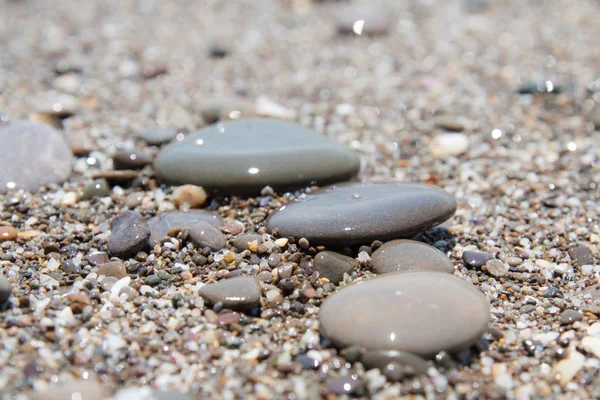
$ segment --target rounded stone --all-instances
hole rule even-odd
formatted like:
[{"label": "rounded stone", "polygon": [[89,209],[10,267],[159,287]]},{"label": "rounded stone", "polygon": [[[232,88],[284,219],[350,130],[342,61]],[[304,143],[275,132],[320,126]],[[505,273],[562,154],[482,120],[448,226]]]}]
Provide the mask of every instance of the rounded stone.
[{"label": "rounded stone", "polygon": [[11,226],[0,226],[0,243],[6,241],[12,241],[16,240],[18,236],[18,232]]},{"label": "rounded stone", "polygon": [[128,275],[122,262],[118,261],[113,261],[111,262],[105,263],[98,266],[98,270],[96,272],[98,276],[103,275],[107,277],[114,277],[118,279],[123,278]]},{"label": "rounded stone", "polygon": [[239,310],[249,309],[259,305],[260,303],[262,291],[259,283],[254,277],[238,277],[221,281],[212,284],[208,284],[201,287],[199,294],[210,304],[222,303],[224,308]]},{"label": "rounded stone", "polygon": [[173,128],[166,128],[156,127],[140,132],[136,134],[136,138],[140,139],[146,142],[147,144],[157,146],[167,143],[174,139],[177,134],[177,130]]},{"label": "rounded stone", "polygon": [[189,231],[189,236],[192,242],[199,248],[209,247],[213,251],[218,251],[226,247],[226,238],[217,228],[205,222],[199,221],[190,226]]},{"label": "rounded stone", "polygon": [[11,123],[0,130],[0,193],[5,193],[11,190],[25,189],[31,191],[36,191],[44,186],[61,183],[67,179],[71,173],[73,160],[73,156],[69,147],[62,135],[49,125],[24,121]]},{"label": "rounded stone", "polygon": [[411,272],[409,273],[394,273],[349,286],[330,296],[322,304],[319,317],[321,332],[335,347],[342,348],[357,345],[366,350],[390,350],[405,351],[428,359],[441,351],[456,353],[477,342],[485,331],[490,320],[489,304],[485,296],[470,284],[452,275],[438,272]]},{"label": "rounded stone", "polygon": [[374,272],[381,274],[400,271],[404,272],[419,271],[436,271],[440,272],[453,273],[454,269],[453,263],[446,255],[436,248],[425,243],[409,240],[395,240],[384,244],[371,256]]},{"label": "rounded stone", "polygon": [[103,178],[101,179],[97,179],[85,186],[82,196],[83,200],[89,200],[95,197],[105,197],[110,195],[111,188],[107,180]]},{"label": "rounded stone", "polygon": [[508,266],[503,262],[500,260],[496,259],[492,259],[488,261],[485,263],[487,271],[493,276],[496,277],[502,277],[508,274],[509,270]]},{"label": "rounded stone", "polygon": [[364,183],[360,184],[346,184],[324,188],[302,197],[282,207],[265,222],[270,232],[277,228],[281,237],[305,238],[313,245],[347,246],[357,244],[370,244],[376,240],[382,241],[409,237],[443,222],[452,216],[456,209],[456,203],[453,197],[442,189],[433,186],[417,184],[375,183]]},{"label": "rounded stone", "polygon": [[482,252],[468,251],[464,251],[462,255],[463,260],[467,266],[477,268],[481,267],[487,263],[493,257],[486,253]]},{"label": "rounded stone", "polygon": [[71,399],[94,400],[104,400],[109,398],[109,393],[100,383],[92,379],[80,379],[68,378],[55,383],[50,383],[47,388],[45,388],[32,394],[30,398],[33,400],[60,400]]},{"label": "rounded stone", "polygon": [[344,255],[329,251],[322,251],[315,256],[313,267],[315,271],[319,272],[320,277],[326,278],[333,283],[337,284],[342,280],[345,273],[350,274],[356,264],[355,260],[352,258]]},{"label": "rounded stone", "polygon": [[132,211],[126,211],[113,220],[111,224],[111,234],[108,245],[109,252],[112,256],[124,258],[134,255],[143,249],[150,237],[150,229],[147,223],[139,213]]},{"label": "rounded stone", "polygon": [[348,180],[357,174],[360,165],[358,156],[352,151],[330,139],[296,124],[270,119],[251,118],[233,121],[226,121],[210,125],[193,134],[188,135],[183,141],[174,143],[163,149],[156,159],[154,164],[157,175],[162,181],[172,184],[192,184],[202,186],[206,191],[233,194],[258,193],[267,185],[280,190],[298,188],[315,184],[319,185]]},{"label": "rounded stone", "polygon": [[147,165],[152,164],[152,157],[148,154],[144,152],[136,150],[121,150],[113,155],[113,165],[116,170],[130,170],[141,169]]},{"label": "rounded stone", "polygon": [[[253,234],[241,234],[234,238],[233,243],[234,247],[240,250],[250,250],[252,246],[251,243],[256,242],[256,248],[261,242],[261,235],[257,234]],[[256,251],[256,249],[253,250]]]},{"label": "rounded stone", "polygon": [[186,212],[180,211],[169,212],[163,215],[152,217],[147,222],[151,232],[150,239],[154,242],[158,242],[167,236],[168,232],[173,229],[188,229],[197,222],[205,222],[216,228],[222,227],[223,223],[222,219],[215,213],[199,210],[191,210]]},{"label": "rounded stone", "polygon": [[203,188],[199,186],[191,185],[187,184],[179,187],[174,190],[172,197],[173,202],[176,207],[180,207],[184,204],[187,204],[191,208],[199,207],[206,202],[207,196],[206,192]]},{"label": "rounded stone", "polygon": [[581,321],[583,317],[582,313],[572,309],[567,309],[569,310],[566,310],[562,313],[560,318],[560,322],[562,325],[566,325],[571,324],[578,321]]}]

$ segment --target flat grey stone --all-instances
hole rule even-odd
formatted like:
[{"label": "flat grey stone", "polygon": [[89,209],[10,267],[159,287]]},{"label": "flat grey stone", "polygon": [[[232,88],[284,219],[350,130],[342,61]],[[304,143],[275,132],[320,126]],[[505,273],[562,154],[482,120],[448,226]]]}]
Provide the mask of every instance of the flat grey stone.
[{"label": "flat grey stone", "polygon": [[68,178],[72,170],[73,156],[69,147],[62,135],[49,125],[25,121],[11,123],[0,130],[0,193],[5,193],[9,191],[22,189],[30,191],[37,191],[44,186],[61,183]]},{"label": "flat grey stone", "polygon": [[141,169],[147,165],[152,164],[152,159],[151,155],[145,152],[137,150],[120,150],[113,155],[113,165],[116,170],[132,170]]},{"label": "flat grey stone", "polygon": [[111,234],[108,245],[109,253],[113,256],[121,258],[126,258],[134,255],[144,248],[150,236],[150,229],[147,223],[139,213],[132,211],[126,211],[115,218],[111,224]]},{"label": "flat grey stone", "polygon": [[454,269],[453,263],[446,255],[436,248],[425,243],[409,240],[395,240],[384,244],[371,255],[374,273],[382,274],[400,271],[404,272],[419,271],[436,271],[440,272],[453,273]]},{"label": "flat grey stone", "polygon": [[350,274],[354,268],[356,262],[353,258],[337,253],[329,251],[322,251],[315,256],[313,267],[315,271],[319,272],[320,276],[326,278],[333,283],[338,284],[343,278],[344,273]]},{"label": "flat grey stone", "polygon": [[167,236],[167,233],[172,229],[178,228],[181,229],[188,229],[194,224],[198,222],[205,222],[216,228],[221,227],[223,224],[222,218],[215,213],[201,210],[191,210],[186,212],[182,211],[167,212],[168,213],[150,218],[147,222],[151,232],[150,239],[154,242],[158,242]]},{"label": "flat grey stone", "polygon": [[218,251],[226,247],[226,238],[217,228],[205,222],[199,221],[190,226],[189,231],[189,236],[192,242],[199,248],[209,247],[213,251]]},{"label": "flat grey stone", "polygon": [[588,265],[594,265],[595,263],[594,256],[590,248],[586,246],[576,246],[578,247],[570,248],[568,252],[571,259],[576,262],[579,266]]},{"label": "flat grey stone", "polygon": [[314,184],[320,185],[348,180],[357,174],[360,165],[358,156],[351,150],[322,135],[315,133],[297,124],[269,119],[251,118],[233,121],[225,121],[210,125],[188,136],[182,141],[171,144],[160,152],[154,163],[157,176],[164,182],[172,184],[196,184],[213,193],[233,194],[260,193],[261,189],[268,185],[277,189],[288,189],[299,188]]},{"label": "flat grey stone", "polygon": [[452,353],[458,352],[477,342],[485,331],[490,320],[489,304],[487,298],[471,284],[452,275],[438,272],[412,272],[408,273],[392,273],[341,289],[338,293],[329,296],[322,304],[319,316],[321,333],[332,342],[335,347],[342,348],[357,345],[366,350],[393,350],[404,351],[426,358],[432,357],[440,351]]},{"label": "flat grey stone", "polygon": [[211,284],[204,285],[199,291],[199,294],[210,304],[222,303],[224,308],[236,310],[241,310],[250,309],[260,304],[262,291],[260,285],[256,279],[252,277],[237,277],[230,279],[224,280]]},{"label": "flat grey stone", "polygon": [[346,246],[356,244],[370,244],[377,239],[383,241],[409,237],[443,222],[452,216],[456,209],[456,203],[453,197],[442,189],[433,186],[416,184],[378,183],[363,183],[332,186],[318,190],[283,206],[266,221],[267,228],[271,231],[277,228],[281,237],[305,238],[313,245]]},{"label": "flat grey stone", "polygon": [[253,234],[249,233],[251,234],[241,234],[234,238],[233,243],[234,247],[238,249],[239,250],[249,250],[250,243],[254,241],[257,241],[257,245],[261,244],[261,235],[257,234]]}]

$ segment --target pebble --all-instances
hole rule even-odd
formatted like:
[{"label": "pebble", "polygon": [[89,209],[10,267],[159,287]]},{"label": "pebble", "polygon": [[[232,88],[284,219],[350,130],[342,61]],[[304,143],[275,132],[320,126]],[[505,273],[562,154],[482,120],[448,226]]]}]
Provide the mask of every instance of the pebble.
[{"label": "pebble", "polygon": [[595,301],[600,300],[600,284],[596,284],[586,288],[581,292],[581,296],[585,298],[590,299],[595,302]]},{"label": "pebble", "polygon": [[491,318],[489,305],[486,297],[470,284],[452,275],[438,272],[411,272],[409,273],[392,273],[357,284],[349,286],[330,296],[323,302],[319,316],[321,333],[337,347],[341,348],[357,345],[367,350],[391,350],[406,351],[422,357],[429,358],[442,351],[453,353],[461,351],[479,340],[485,331]]},{"label": "pebble", "polygon": [[437,127],[453,132],[459,132],[465,129],[464,125],[459,118],[448,116],[441,116],[435,119],[435,123]]},{"label": "pebble", "polygon": [[116,170],[132,170],[141,169],[147,165],[152,164],[152,157],[147,153],[142,151],[136,150],[120,150],[115,153],[112,158],[113,162],[113,165]]},{"label": "pebble", "polygon": [[176,211],[153,217],[147,221],[151,233],[150,238],[153,242],[158,242],[167,236],[169,231],[176,228],[182,229],[188,229],[194,224],[198,222],[205,222],[216,228],[223,226],[223,220],[215,213],[202,210],[191,210],[189,211]]},{"label": "pebble", "polygon": [[562,87],[557,85],[556,83],[548,80],[544,81],[528,81],[523,83],[518,90],[519,94],[558,94],[562,92]]},{"label": "pebble", "polygon": [[200,106],[200,114],[206,123],[211,124],[221,120],[233,120],[258,116],[254,102],[241,97],[216,97],[218,98],[209,99]]},{"label": "pebble", "polygon": [[350,376],[332,377],[327,379],[326,383],[327,387],[327,391],[330,393],[342,395],[350,395],[354,394],[358,391],[363,388],[363,384],[361,380],[355,375]]},{"label": "pebble", "polygon": [[314,261],[314,271],[319,272],[319,276],[326,278],[331,282],[335,284],[339,283],[343,278],[344,274],[351,274],[357,262],[352,258],[341,254],[330,251],[322,251],[315,256]]},{"label": "pebble", "polygon": [[11,190],[24,189],[30,191],[37,191],[44,186],[61,183],[70,176],[73,162],[73,156],[69,147],[62,135],[49,125],[31,122],[20,121],[11,123],[0,129],[0,193],[5,193]]},{"label": "pebble", "polygon": [[430,144],[430,152],[433,157],[442,159],[449,157],[456,157],[466,152],[469,147],[469,141],[468,136],[460,133],[442,133],[433,138]]},{"label": "pebble", "polygon": [[194,208],[198,207],[202,205],[206,202],[207,195],[204,189],[200,186],[193,185],[187,184],[188,185],[183,185],[175,189],[172,196],[172,200],[176,207],[180,208],[183,204],[187,204],[190,208]]},{"label": "pebble", "polygon": [[91,174],[93,179],[100,179],[105,178],[110,184],[119,185],[128,184],[132,181],[140,177],[140,172],[135,170],[110,170],[106,171],[102,171]]},{"label": "pebble", "polygon": [[135,137],[142,140],[150,145],[157,146],[167,143],[171,141],[175,138],[177,134],[177,130],[173,128],[164,128],[156,127],[142,131],[136,134]]},{"label": "pebble", "polygon": [[111,224],[111,234],[108,245],[108,251],[113,256],[121,258],[125,258],[134,255],[145,247],[150,237],[151,232],[147,223],[139,213],[132,211],[126,211],[115,218]]},{"label": "pebble", "polygon": [[88,156],[91,152],[99,150],[99,148],[94,141],[89,135],[86,131],[73,132],[67,131],[65,134],[65,139],[69,147],[74,155],[80,157]]},{"label": "pebble", "polygon": [[113,261],[111,262],[105,263],[98,266],[98,268],[96,272],[98,276],[103,275],[109,277],[114,277],[120,279],[127,276],[126,269],[121,261]]},{"label": "pebble", "polygon": [[0,275],[0,305],[4,304],[10,297],[12,290],[11,284],[10,283],[5,277]]},{"label": "pebble", "polygon": [[110,291],[114,285],[118,282],[117,278],[111,276],[107,276],[100,282],[100,286],[103,291]]},{"label": "pebble", "polygon": [[382,274],[399,271],[405,272],[416,271],[436,271],[440,272],[453,273],[454,269],[453,263],[446,255],[436,248],[425,243],[409,240],[395,240],[384,244],[377,250],[371,256],[373,263],[373,271],[378,274]]},{"label": "pebble", "polygon": [[235,310],[246,310],[258,306],[260,303],[262,291],[259,283],[254,277],[237,277],[202,286],[198,294],[203,297],[205,301],[211,304],[222,303],[224,308]]},{"label": "pebble", "polygon": [[578,246],[573,248],[569,249],[568,253],[571,259],[576,262],[579,266],[588,265],[594,265],[595,263],[594,256],[592,252],[589,247],[585,246]]},{"label": "pebble", "polygon": [[242,234],[233,239],[233,243],[234,247],[239,250],[251,250],[251,246],[255,249],[251,251],[257,251],[254,245],[258,246],[261,241],[261,235],[257,234]]},{"label": "pebble", "polygon": [[371,5],[364,4],[360,5],[352,5],[337,7],[334,15],[337,31],[342,34],[355,34],[360,35],[364,34],[373,36],[378,35],[384,35],[390,31],[397,22],[397,17],[393,11],[382,5]]},{"label": "pebble", "polygon": [[563,312],[560,317],[560,323],[563,325],[567,325],[582,320],[583,316],[580,312],[576,311],[577,310],[568,309]]},{"label": "pebble", "polygon": [[559,381],[561,385],[565,385],[573,380],[575,376],[584,366],[586,357],[582,354],[572,349],[569,353],[568,357],[558,362],[552,369],[551,374]]},{"label": "pebble", "polygon": [[492,260],[487,261],[485,265],[487,270],[492,276],[497,277],[502,277],[508,274],[509,270],[508,266],[503,262],[500,260],[494,259],[490,259]]},{"label": "pebble", "polygon": [[218,251],[226,247],[226,238],[217,228],[205,222],[200,221],[195,223],[189,227],[189,237],[196,247],[201,249],[207,247],[208,247],[213,251]]},{"label": "pebble", "polygon": [[96,252],[86,256],[86,260],[91,264],[95,266],[106,263],[110,260],[109,259],[108,254],[104,252]]},{"label": "pebble", "polygon": [[63,93],[48,93],[46,97],[37,103],[35,106],[36,111],[43,116],[63,119],[74,115],[78,111],[80,104],[76,97]]},{"label": "pebble", "polygon": [[292,123],[268,119],[245,119],[237,121],[226,121],[210,125],[193,134],[188,135],[183,141],[172,144],[163,149],[156,159],[154,164],[157,175],[162,181],[172,184],[193,184],[202,186],[208,192],[216,192],[230,194],[260,193],[261,189],[268,185],[278,189],[295,189],[314,184],[320,185],[347,180],[358,174],[359,158],[353,151],[324,136]]},{"label": "pebble", "polygon": [[467,266],[475,268],[479,268],[486,264],[490,260],[492,259],[492,256],[486,253],[480,252],[468,251],[464,251],[462,255],[463,260]]},{"label": "pebble", "polygon": [[278,228],[280,236],[286,237],[305,238],[313,245],[349,246],[355,244],[370,244],[376,240],[386,240],[410,237],[443,222],[452,216],[456,209],[456,202],[451,195],[439,188],[420,184],[364,183],[360,184],[345,184],[321,189],[287,204],[269,218],[265,224],[270,231]]},{"label": "pebble", "polygon": [[407,352],[394,350],[369,350],[364,353],[360,360],[366,369],[377,368],[391,381],[401,381],[407,377],[411,377],[417,375],[425,375],[430,367],[426,360],[421,357]]},{"label": "pebble", "polygon": [[0,243],[6,241],[14,241],[17,239],[18,235],[17,231],[11,226],[4,226],[0,225]]},{"label": "pebble", "polygon": [[102,178],[103,179],[97,179],[85,186],[82,196],[82,200],[89,200],[96,197],[105,197],[110,195],[110,185],[106,179]]}]

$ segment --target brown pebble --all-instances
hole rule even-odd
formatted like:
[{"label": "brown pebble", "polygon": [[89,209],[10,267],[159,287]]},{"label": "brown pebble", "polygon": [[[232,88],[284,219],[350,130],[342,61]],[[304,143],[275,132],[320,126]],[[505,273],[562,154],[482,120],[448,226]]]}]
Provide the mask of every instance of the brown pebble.
[{"label": "brown pebble", "polygon": [[204,204],[207,198],[207,195],[204,189],[200,186],[188,184],[189,185],[183,185],[175,189],[173,193],[173,202],[175,206],[179,208],[186,202],[190,208],[198,207]]},{"label": "brown pebble", "polygon": [[0,242],[9,241],[14,241],[18,236],[18,234],[16,230],[11,226],[0,226]]},{"label": "brown pebble", "polygon": [[234,262],[237,260],[237,256],[234,252],[228,251],[223,257],[223,261],[228,264],[236,263]]},{"label": "brown pebble", "polygon": [[113,261],[103,264],[99,265],[97,272],[98,276],[103,275],[107,277],[114,277],[118,279],[123,278],[128,275],[122,262],[118,261]]}]

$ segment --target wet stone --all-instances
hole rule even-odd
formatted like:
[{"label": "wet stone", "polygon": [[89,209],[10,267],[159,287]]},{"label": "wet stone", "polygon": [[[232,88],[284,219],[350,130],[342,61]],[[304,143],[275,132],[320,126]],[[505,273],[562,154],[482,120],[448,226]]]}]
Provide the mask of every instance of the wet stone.
[{"label": "wet stone", "polygon": [[520,86],[518,90],[519,94],[558,94],[562,92],[562,87],[553,82],[549,80],[544,81],[529,81],[525,82]]},{"label": "wet stone", "polygon": [[5,303],[10,297],[12,290],[10,282],[3,276],[0,275],[0,305]]},{"label": "wet stone", "polygon": [[201,210],[191,210],[186,212],[180,211],[171,212],[150,218],[147,222],[151,232],[150,239],[154,242],[158,242],[167,236],[168,232],[176,228],[183,230],[184,229],[188,229],[197,222],[204,222],[216,228],[222,227],[223,223],[222,219],[215,213]]},{"label": "wet stone", "polygon": [[258,281],[252,277],[238,277],[229,279],[210,284],[205,285],[200,289],[199,293],[208,303],[213,304],[222,303],[223,307],[235,310],[246,310],[258,306],[260,303],[262,291]]},{"label": "wet stone", "polygon": [[234,247],[239,250],[249,250],[253,243],[256,242],[256,245],[260,244],[261,240],[261,235],[257,234],[243,234],[234,238],[233,243]]},{"label": "wet stone", "polygon": [[258,116],[255,104],[253,102],[241,97],[218,97],[216,98],[210,99],[201,105],[200,109],[200,113],[205,122],[210,124],[222,120],[245,118]]},{"label": "wet stone", "polygon": [[351,274],[356,264],[355,260],[352,258],[344,255],[329,251],[322,251],[315,256],[313,267],[315,271],[319,272],[319,276],[326,278],[331,282],[335,284],[339,283],[342,280],[345,273]]},{"label": "wet stone", "polygon": [[337,7],[334,16],[335,21],[338,32],[342,34],[347,34],[383,35],[389,32],[393,27],[397,21],[397,17],[391,9],[380,5],[372,5],[362,4],[360,5],[352,5]]},{"label": "wet stone", "polygon": [[31,397],[32,400],[58,400],[75,399],[75,398],[83,400],[104,400],[108,398],[108,393],[101,384],[94,380],[90,379],[67,379],[55,383],[51,382],[48,387],[38,392],[33,393]]},{"label": "wet stone", "polygon": [[463,260],[468,267],[479,268],[486,264],[493,257],[487,253],[470,251],[465,251],[462,255]]},{"label": "wet stone", "polygon": [[121,258],[126,258],[134,255],[144,248],[150,236],[150,229],[147,223],[139,213],[132,211],[126,211],[115,218],[111,224],[111,234],[108,245],[109,253],[113,256]]},{"label": "wet stone", "polygon": [[416,271],[436,271],[440,272],[453,273],[454,269],[452,261],[443,253],[436,248],[427,244],[410,240],[395,240],[384,244],[376,251],[372,254],[373,267],[373,271],[378,274],[382,274],[399,271],[405,272]]},{"label": "wet stone", "polygon": [[86,255],[86,259],[90,264],[95,265],[103,264],[108,262],[109,260],[108,254],[104,252],[96,252],[87,256]]},{"label": "wet stone", "polygon": [[189,236],[191,240],[197,248],[202,248],[209,247],[213,251],[218,251],[226,247],[226,238],[217,228],[205,222],[197,222],[189,227]]},{"label": "wet stone", "polygon": [[95,197],[105,197],[110,195],[110,185],[106,179],[96,179],[87,185],[84,189],[82,196],[83,200],[89,200]]},{"label": "wet stone", "polygon": [[560,319],[560,323],[563,325],[567,325],[582,320],[583,316],[581,313],[575,310],[569,309],[570,310],[565,310],[561,315]]},{"label": "wet stone", "polygon": [[71,173],[73,160],[73,156],[69,147],[62,135],[49,125],[31,122],[14,122],[0,129],[0,193],[5,193],[11,190],[24,189],[30,191],[37,191],[44,186],[61,183],[67,179]]},{"label": "wet stone", "polygon": [[594,256],[590,248],[586,246],[576,246],[578,247],[571,248],[568,252],[571,259],[576,262],[579,266],[588,265],[594,265],[595,263]]},{"label": "wet stone", "polygon": [[414,376],[427,374],[429,365],[425,359],[416,355],[404,351],[386,350],[371,350],[364,353],[361,358],[361,362],[366,369],[377,368],[381,370],[382,374],[392,381],[400,381],[405,378]]},{"label": "wet stone", "polygon": [[485,331],[490,320],[489,304],[485,296],[470,284],[452,275],[438,272],[411,272],[409,273],[392,273],[357,284],[349,286],[330,296],[323,302],[319,316],[321,333],[336,347],[341,348],[356,345],[366,350],[392,350],[405,351],[428,359],[441,351],[456,353],[476,343]]},{"label": "wet stone", "polygon": [[105,263],[98,266],[98,270],[96,272],[98,276],[103,275],[109,277],[114,277],[120,279],[128,275],[122,262],[118,261],[113,261],[111,262]]},{"label": "wet stone", "polygon": [[0,243],[6,241],[13,241],[17,239],[18,235],[17,231],[11,226],[1,226],[0,224]]},{"label": "wet stone", "polygon": [[162,181],[172,184],[193,184],[201,186],[208,192],[216,192],[230,194],[260,193],[261,189],[268,185],[277,189],[300,188],[316,183],[320,185],[347,180],[358,174],[359,158],[353,151],[324,136],[311,131],[297,124],[269,119],[242,119],[213,124],[187,136],[183,141],[172,144],[163,149],[156,159],[154,164],[157,175]]},{"label": "wet stone", "polygon": [[387,240],[411,237],[416,234],[443,222],[452,216],[456,209],[456,203],[453,197],[442,189],[428,185],[385,183],[364,183],[333,186],[321,189],[287,204],[269,218],[266,223],[267,228],[272,231],[277,228],[281,237],[305,238],[313,245],[346,246],[356,244],[370,244],[376,240]]},{"label": "wet stone", "polygon": [[158,128],[153,128],[137,133],[135,137],[144,141],[150,145],[158,146],[169,142],[173,140],[177,134],[177,130],[173,128],[164,128],[156,127]]},{"label": "wet stone", "polygon": [[118,280],[117,278],[110,276],[106,276],[100,283],[100,287],[101,287],[103,291],[110,291],[115,284],[116,284]]},{"label": "wet stone", "polygon": [[152,164],[152,157],[148,154],[144,152],[136,150],[121,150],[113,155],[113,165],[116,170],[132,170],[141,169],[147,165]]},{"label": "wet stone", "polygon": [[177,208],[185,204],[192,208],[198,207],[204,204],[207,198],[207,195],[205,191],[202,187],[193,185],[182,185],[174,190],[172,198],[173,202]]},{"label": "wet stone", "polygon": [[104,178],[111,184],[115,185],[119,185],[128,184],[132,181],[140,177],[140,172],[133,170],[112,170],[108,171],[102,171],[92,174],[92,178],[96,180]]}]

